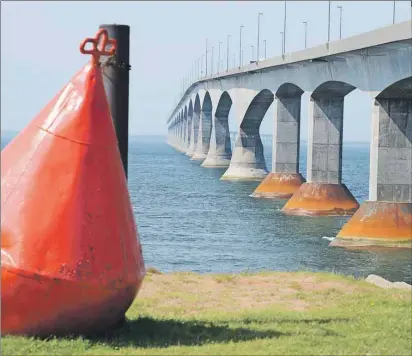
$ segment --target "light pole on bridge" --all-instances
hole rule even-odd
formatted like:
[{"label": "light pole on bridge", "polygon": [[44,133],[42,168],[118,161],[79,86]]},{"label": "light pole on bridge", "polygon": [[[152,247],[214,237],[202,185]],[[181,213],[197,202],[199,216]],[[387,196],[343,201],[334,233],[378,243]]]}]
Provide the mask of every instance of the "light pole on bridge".
[{"label": "light pole on bridge", "polygon": [[251,49],[251,62],[253,62],[254,54],[254,46],[252,45],[250,45]]},{"label": "light pole on bridge", "polygon": [[282,54],[286,52],[286,21],[287,9],[287,5],[286,0],[285,0],[284,5],[284,27],[283,31],[282,48]]},{"label": "light pole on bridge", "polygon": [[202,54],[201,61],[201,78],[203,78],[203,64],[204,54]]},{"label": "light pole on bridge", "polygon": [[196,79],[195,80],[196,76],[196,61],[195,61],[192,66],[192,81],[193,83]]},{"label": "light pole on bridge", "polygon": [[228,35],[227,38],[227,72],[229,68],[229,40],[231,36],[232,35]]},{"label": "light pole on bridge", "polygon": [[221,52],[220,47],[221,49],[220,45],[223,43],[221,42],[219,42],[218,53],[218,73],[220,73],[221,67]]},{"label": "light pole on bridge", "polygon": [[205,60],[205,78],[207,75],[207,61],[208,45],[208,39],[206,39],[206,45]]},{"label": "light pole on bridge", "polygon": [[244,28],[244,27],[242,24],[240,27],[240,35],[239,39],[240,37],[239,48],[239,68],[241,67],[242,63],[242,28]]},{"label": "light pole on bridge", "polygon": [[259,50],[260,34],[260,16],[264,14],[260,12],[258,14],[258,26],[257,43],[257,57],[256,61],[258,64],[259,60]]},{"label": "light pole on bridge", "polygon": [[304,40],[305,50],[307,47],[307,21],[303,21],[304,27],[305,28],[304,33]]},{"label": "light pole on bridge", "polygon": [[266,49],[266,38],[264,41],[264,57],[266,60],[266,52],[267,54]]},{"label": "light pole on bridge", "polygon": [[282,40],[281,45],[282,49],[281,47],[282,56],[284,52],[283,53],[284,47],[284,41],[283,43],[284,39],[284,32],[282,32],[284,31],[280,32],[281,36],[281,42]]},{"label": "light pole on bridge", "polygon": [[331,12],[331,1],[329,0],[328,3],[328,41],[327,41],[329,44],[330,40],[330,28]]},{"label": "light pole on bridge", "polygon": [[[393,3],[393,24],[395,24],[395,19],[396,5],[396,1],[394,0]],[[412,7],[412,4],[411,5]]]},{"label": "light pole on bridge", "polygon": [[337,7],[340,11],[340,19],[339,34],[339,38],[342,39],[342,6],[337,6]]},{"label": "light pole on bridge", "polygon": [[211,74],[213,77],[214,66],[214,62],[213,64],[214,58],[214,46],[212,46],[211,55]]}]

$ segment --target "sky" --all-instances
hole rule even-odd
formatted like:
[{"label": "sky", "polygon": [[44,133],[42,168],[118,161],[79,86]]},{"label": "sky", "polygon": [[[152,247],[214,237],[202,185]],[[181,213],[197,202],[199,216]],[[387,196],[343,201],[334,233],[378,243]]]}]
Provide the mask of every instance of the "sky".
[{"label": "sky", "polygon": [[[130,115],[129,130],[132,135],[164,135],[168,132],[166,122],[179,97],[182,78],[187,75],[192,65],[204,53],[206,37],[210,47],[214,46],[216,54],[219,41],[226,45],[227,35],[231,35],[230,64],[234,53],[238,62],[239,28],[243,24],[244,62],[250,61],[252,44],[256,47],[258,13],[262,12],[260,31],[262,58],[266,39],[267,57],[278,56],[281,52],[281,33],[283,29],[284,1],[211,1],[151,2],[71,1],[49,1],[45,2],[1,1],[1,130],[22,130],[35,116],[90,58],[79,53],[79,45],[84,38],[94,36],[100,24],[114,23],[130,25],[131,31],[131,59],[129,111]],[[342,19],[342,38],[348,37],[392,24],[393,1],[331,1],[331,41],[339,39],[339,6],[343,6]],[[307,46],[312,47],[326,42],[328,25],[328,1],[287,1],[286,53],[304,49],[304,21],[308,22]],[[369,141],[370,132],[371,102],[367,94],[356,90],[345,98],[343,137],[345,141]],[[410,1],[396,1],[396,22],[411,20]],[[261,125],[260,133],[271,133],[273,126],[273,111],[271,106]],[[307,104],[302,107],[301,138],[305,141],[307,134]],[[230,114],[229,119],[230,131],[236,131],[234,116]],[[302,96],[302,102],[307,103],[309,93]],[[225,51],[222,47],[222,59],[226,62]]]}]

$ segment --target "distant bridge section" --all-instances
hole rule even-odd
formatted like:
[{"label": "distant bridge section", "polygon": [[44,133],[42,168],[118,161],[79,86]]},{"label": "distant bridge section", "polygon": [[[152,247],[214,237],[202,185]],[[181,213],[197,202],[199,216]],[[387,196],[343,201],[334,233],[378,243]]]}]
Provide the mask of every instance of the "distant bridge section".
[{"label": "distant bridge section", "polygon": [[[169,127],[169,143],[195,160],[202,161],[202,167],[228,167],[221,179],[234,180],[264,180],[252,196],[290,198],[282,210],[287,215],[354,215],[338,236],[344,244],[367,239],[368,243],[379,244],[383,241],[400,244],[406,241],[412,244],[412,21],[397,24],[301,51],[267,59],[206,77],[190,85],[167,120]],[[356,89],[368,93],[373,117],[358,118],[371,123],[371,148],[369,198],[361,207],[342,181],[342,151],[343,117],[346,95]],[[305,182],[299,170],[301,105],[308,108],[307,169]],[[259,134],[262,120],[271,105],[274,105],[274,136]],[[272,143],[272,172],[268,172],[263,152],[270,139]],[[238,132],[230,132],[228,116],[233,111]],[[307,102],[302,103],[302,93],[309,93]]]}]

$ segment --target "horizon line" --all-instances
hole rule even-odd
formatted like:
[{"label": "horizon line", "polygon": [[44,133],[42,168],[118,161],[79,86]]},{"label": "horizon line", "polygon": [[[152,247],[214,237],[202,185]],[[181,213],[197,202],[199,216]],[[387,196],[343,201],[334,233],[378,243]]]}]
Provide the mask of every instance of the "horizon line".
[{"label": "horizon line", "polygon": [[[165,138],[168,136],[165,134],[151,134],[133,133],[129,133],[129,137],[160,137]],[[16,134],[20,132],[21,131],[15,130],[1,130],[1,136],[3,136],[3,134]],[[344,143],[370,143],[370,141],[349,140],[348,140],[343,140]],[[302,139],[299,141],[304,142],[308,143],[306,139]],[[273,136],[272,134],[265,133],[261,133],[264,135],[268,135]]]}]

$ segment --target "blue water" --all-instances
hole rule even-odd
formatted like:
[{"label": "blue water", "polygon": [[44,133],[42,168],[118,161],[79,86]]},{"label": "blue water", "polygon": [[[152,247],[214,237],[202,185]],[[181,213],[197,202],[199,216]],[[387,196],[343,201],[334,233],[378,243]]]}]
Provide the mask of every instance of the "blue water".
[{"label": "blue water", "polygon": [[[225,170],[219,169],[206,169],[166,144],[164,138],[148,137],[131,137],[129,152],[129,187],[146,264],[163,271],[229,272],[267,270],[288,271],[300,270],[330,271],[357,276],[365,276],[372,273],[380,275],[390,280],[412,282],[412,254],[410,250],[391,249],[375,251],[358,251],[327,247],[330,241],[324,237],[334,237],[348,218],[338,217],[296,217],[283,215],[280,210],[285,202],[262,199],[256,199],[249,197],[259,182],[234,182],[218,180]],[[368,198],[369,144],[344,144],[343,152],[343,181],[360,203]],[[302,143],[301,172],[306,176],[306,147]],[[271,165],[270,147],[265,147],[265,156],[269,170]],[[8,142],[8,138],[2,138],[2,147]]]}]

